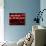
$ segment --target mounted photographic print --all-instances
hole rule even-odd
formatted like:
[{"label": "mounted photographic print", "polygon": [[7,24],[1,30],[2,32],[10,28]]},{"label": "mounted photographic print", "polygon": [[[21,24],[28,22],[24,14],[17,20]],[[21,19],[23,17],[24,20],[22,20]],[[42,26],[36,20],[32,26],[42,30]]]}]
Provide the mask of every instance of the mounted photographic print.
[{"label": "mounted photographic print", "polygon": [[25,13],[9,13],[9,25],[25,25]]}]

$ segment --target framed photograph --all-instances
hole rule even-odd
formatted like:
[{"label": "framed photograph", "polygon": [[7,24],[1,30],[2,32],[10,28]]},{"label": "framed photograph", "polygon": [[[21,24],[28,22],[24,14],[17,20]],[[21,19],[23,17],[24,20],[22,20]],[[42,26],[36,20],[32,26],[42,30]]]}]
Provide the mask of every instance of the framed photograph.
[{"label": "framed photograph", "polygon": [[25,25],[25,13],[9,13],[9,25]]}]

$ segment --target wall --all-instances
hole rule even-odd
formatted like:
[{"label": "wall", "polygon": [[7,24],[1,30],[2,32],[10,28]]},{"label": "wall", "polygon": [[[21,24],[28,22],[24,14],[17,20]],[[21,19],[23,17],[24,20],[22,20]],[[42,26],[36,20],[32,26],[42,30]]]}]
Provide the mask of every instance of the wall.
[{"label": "wall", "polygon": [[4,10],[3,5],[4,7],[4,2],[3,1],[5,0],[0,0],[0,42],[4,41]]},{"label": "wall", "polygon": [[[33,19],[37,16],[36,13],[37,12],[40,10],[40,0],[4,0],[4,34],[5,40],[10,41],[17,41],[21,38],[25,36],[29,31],[32,31],[32,25],[35,25],[35,22],[33,22]],[[21,13],[20,12],[24,13],[22,12],[26,13],[26,23],[24,27],[24,25],[22,26],[10,26],[8,23],[9,19],[8,21],[9,13],[12,13],[10,12],[14,12],[19,13],[17,12]]]},{"label": "wall", "polygon": [[[40,25],[46,26],[46,10],[43,12],[42,18],[43,16],[43,23],[41,20]],[[46,4],[46,0],[41,0],[40,3],[40,7],[41,11],[44,9],[46,9]]]}]

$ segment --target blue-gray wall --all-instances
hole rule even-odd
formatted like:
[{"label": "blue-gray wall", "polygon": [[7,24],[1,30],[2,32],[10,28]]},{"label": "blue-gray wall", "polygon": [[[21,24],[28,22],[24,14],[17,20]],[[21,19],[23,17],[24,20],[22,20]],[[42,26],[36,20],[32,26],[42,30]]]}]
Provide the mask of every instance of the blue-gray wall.
[{"label": "blue-gray wall", "polygon": [[[41,20],[40,25],[41,25],[46,27],[46,10],[43,12],[42,18],[43,16],[43,23]],[[40,3],[40,10],[43,11],[41,10],[46,9],[46,4],[46,0],[41,0]]]},{"label": "blue-gray wall", "polygon": [[[37,15],[36,16],[36,12],[40,10],[40,0],[4,0],[4,24],[5,28],[4,26],[4,31],[5,35],[4,33],[5,37],[5,40],[10,41],[17,41],[21,38],[25,36],[29,31],[32,31],[32,25],[35,25],[35,21],[34,23],[33,20]],[[12,12],[16,12],[17,14],[19,12],[24,13],[22,12],[26,13],[26,21],[25,19],[26,23],[24,27],[24,24],[23,26],[19,25],[21,26],[16,25],[14,26],[10,26],[8,23],[9,19],[8,21],[9,13],[11,13]]]}]

